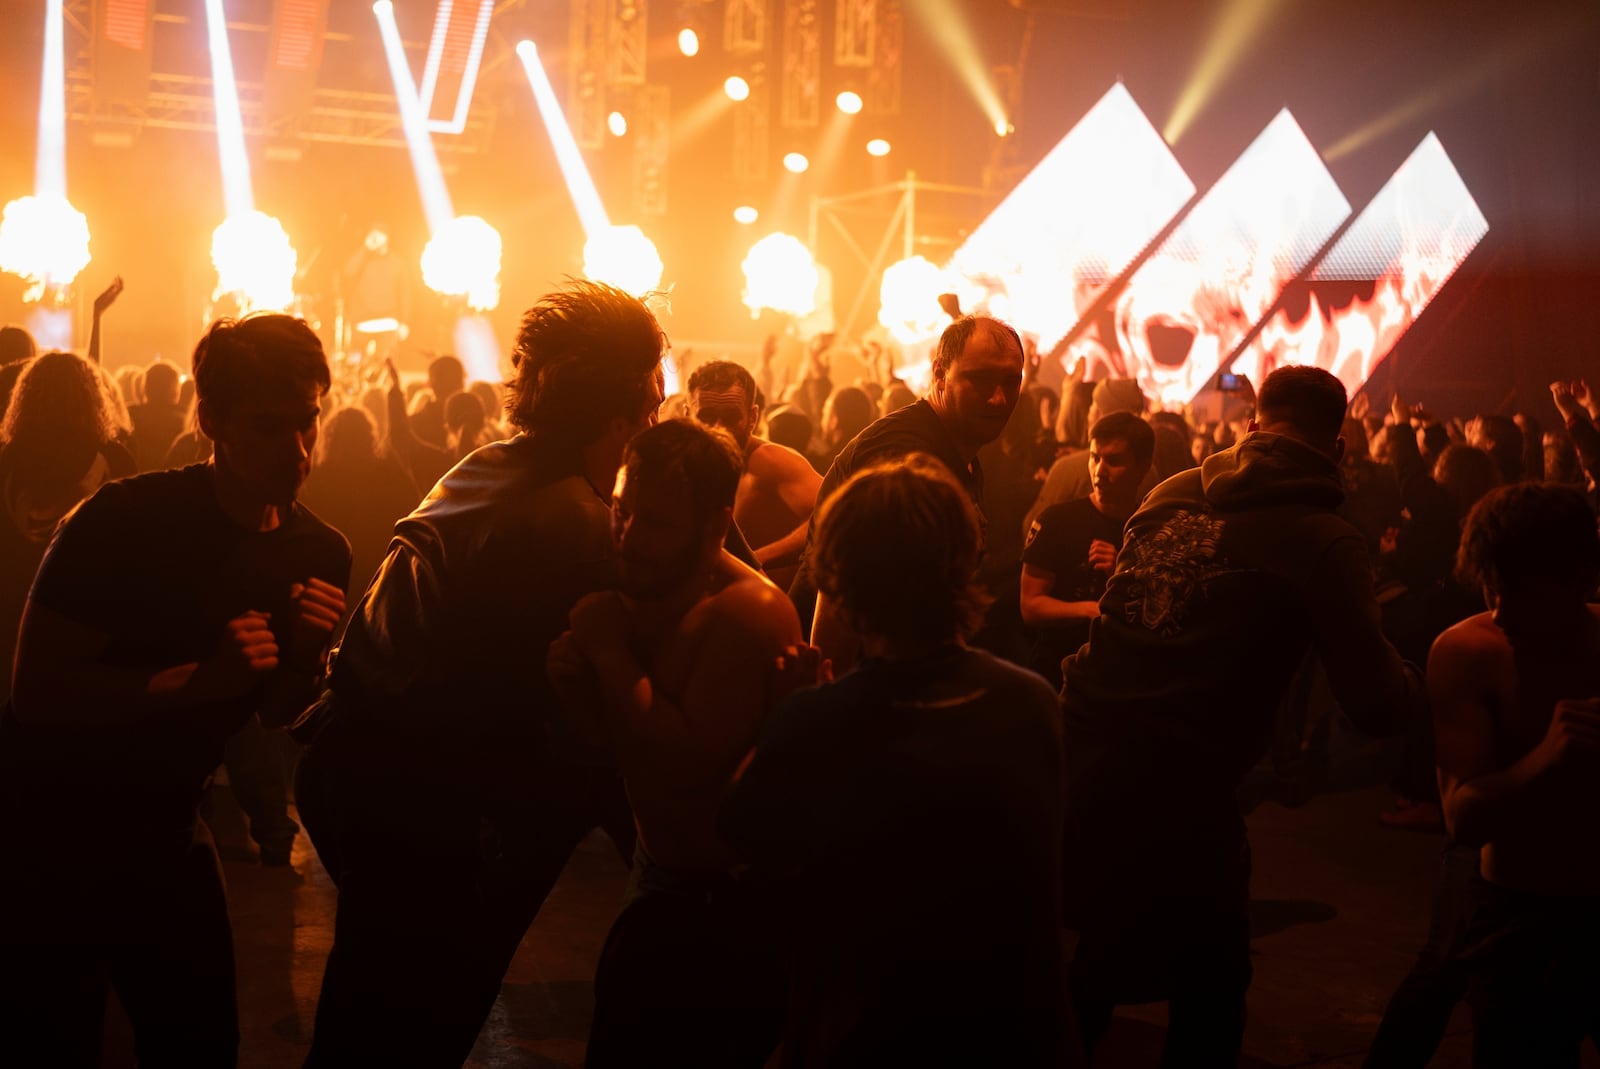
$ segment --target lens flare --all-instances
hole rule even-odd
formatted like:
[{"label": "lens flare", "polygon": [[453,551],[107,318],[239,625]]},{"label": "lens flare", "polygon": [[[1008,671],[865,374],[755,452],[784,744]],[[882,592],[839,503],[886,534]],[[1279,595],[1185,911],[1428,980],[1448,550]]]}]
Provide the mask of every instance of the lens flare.
[{"label": "lens flare", "polygon": [[655,245],[636,225],[612,226],[590,237],[584,246],[584,273],[591,280],[610,284],[637,297],[659,289],[664,266]]},{"label": "lens flare", "polygon": [[784,155],[783,162],[785,169],[795,174],[801,174],[809,169],[810,161],[804,154],[797,152],[792,152]]},{"label": "lens flare", "polygon": [[768,235],[753,246],[742,264],[746,285],[742,300],[753,313],[768,309],[796,316],[808,315],[815,310],[819,272],[810,250],[797,237],[779,232]]},{"label": "lens flare", "polygon": [[607,126],[610,133],[616,137],[623,137],[628,132],[628,124],[626,116],[618,111],[611,111],[607,119]]},{"label": "lens flare", "polygon": [[747,81],[739,76],[729,76],[724,83],[724,91],[728,98],[736,102],[742,102],[750,96],[751,89]]},{"label": "lens flare", "polygon": [[891,265],[884,272],[880,290],[880,308],[878,320],[900,343],[908,345],[929,340],[937,336],[949,320],[938,303],[939,295],[951,290],[944,273],[935,264],[920,256],[914,256]]},{"label": "lens flare", "polygon": [[235,295],[243,311],[284,311],[294,302],[293,287],[297,256],[279,220],[258,211],[251,211],[231,216],[216,228],[213,234],[211,256],[219,278],[213,301],[227,294]]},{"label": "lens flare", "polygon": [[876,138],[867,142],[866,149],[869,155],[880,158],[888,155],[891,150],[890,142],[882,138]]},{"label": "lens flare", "polygon": [[446,296],[463,297],[473,310],[489,310],[498,306],[500,294],[499,276],[501,265],[502,241],[498,232],[483,219],[475,216],[461,216],[453,219],[438,230],[424,248],[421,264],[424,283],[431,289]]},{"label": "lens flare", "polygon": [[836,98],[836,105],[839,111],[848,115],[859,114],[863,108],[863,100],[857,92],[847,90],[839,93]]},{"label": "lens flare", "polygon": [[550,81],[537,48],[532,41],[524,40],[517,45],[516,51],[522,63],[559,166],[586,236],[592,237],[610,227],[610,220]]},{"label": "lens flare", "polygon": [[679,31],[677,39],[678,48],[681,54],[686,57],[696,56],[700,50],[700,41],[698,33],[693,28],[685,28]]},{"label": "lens flare", "polygon": [[741,224],[747,225],[755,223],[759,217],[757,209],[752,206],[746,205],[742,205],[735,208],[733,214],[735,221]]},{"label": "lens flare", "polygon": [[7,204],[0,220],[0,270],[20,276],[29,284],[23,295],[24,301],[37,301],[49,286],[64,287],[70,284],[90,261],[88,224],[85,216],[60,195],[24,196]]}]

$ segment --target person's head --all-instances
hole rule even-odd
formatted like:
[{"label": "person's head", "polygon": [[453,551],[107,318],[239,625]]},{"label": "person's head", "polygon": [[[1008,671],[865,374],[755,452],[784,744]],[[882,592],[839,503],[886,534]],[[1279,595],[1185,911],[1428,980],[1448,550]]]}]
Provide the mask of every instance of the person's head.
[{"label": "person's head", "polygon": [[770,441],[784,446],[797,452],[804,453],[808,449],[813,432],[811,420],[802,410],[794,407],[784,407],[773,412],[767,419],[767,434]]},{"label": "person's head", "polygon": [[758,422],[760,413],[757,400],[758,391],[752,374],[740,364],[725,360],[713,360],[700,365],[689,377],[687,387],[690,415],[703,425],[723,428],[728,432],[742,449],[746,448]]},{"label": "person's head", "polygon": [[1582,488],[1587,485],[1588,480],[1573,442],[1566,434],[1558,432],[1544,432],[1542,445],[1543,449],[1545,479],[1550,482],[1576,486]]},{"label": "person's head", "polygon": [[1443,423],[1427,423],[1417,433],[1418,448],[1424,460],[1431,463],[1451,444],[1449,430]]},{"label": "person's head", "polygon": [[822,421],[824,436],[830,449],[835,450],[841,448],[864,430],[877,418],[876,409],[870,397],[862,390],[856,387],[844,387],[831,394],[825,403]]},{"label": "person's head", "polygon": [[885,414],[891,413],[910,406],[916,402],[917,397],[914,391],[902,382],[895,382],[885,393],[882,406]]},{"label": "person's head", "polygon": [[150,404],[171,407],[177,406],[180,399],[181,375],[173,365],[158,361],[150,365],[145,369],[143,377],[143,392],[146,402]]},{"label": "person's head", "polygon": [[617,458],[627,440],[654,421],[663,398],[660,362],[667,338],[643,301],[607,284],[574,280],[564,288],[541,298],[525,315],[512,354],[514,372],[509,387],[509,422],[535,438],[565,449],[580,450],[602,443],[608,455],[614,446]]},{"label": "person's head", "polygon": [[1498,623],[1509,632],[1538,625],[1565,624],[1565,619],[1550,620],[1550,613],[1582,608],[1600,586],[1600,542],[1595,515],[1582,493],[1575,488],[1549,484],[1519,483],[1493,489],[1474,506],[1463,529],[1456,568],[1461,581],[1481,587]]},{"label": "person's head", "polygon": [[504,412],[504,399],[497,384],[482,380],[477,380],[469,384],[468,391],[478,398],[488,421],[498,423]]},{"label": "person's head", "polygon": [[1503,484],[1517,482],[1524,477],[1523,433],[1512,418],[1491,414],[1480,414],[1468,422],[1466,429],[1467,443],[1483,450],[1493,458]]},{"label": "person's head", "polygon": [[611,528],[622,593],[638,600],[658,600],[678,592],[716,561],[726,536],[743,467],[742,453],[730,434],[720,428],[703,426],[694,420],[667,420],[644,430],[626,445],[613,498]]},{"label": "person's head", "polygon": [[320,406],[331,385],[330,369],[320,341],[305,321],[279,313],[217,320],[196,346],[192,363],[201,431],[213,442],[217,473],[238,489],[264,504],[287,506],[293,502],[309,471],[318,435]]},{"label": "person's head", "polygon": [[447,398],[444,405],[443,417],[448,445],[458,456],[463,456],[477,447],[486,424],[486,416],[481,402],[475,393],[459,391]]},{"label": "person's head", "polygon": [[1031,396],[1037,410],[1039,426],[1053,432],[1060,412],[1061,399],[1058,393],[1049,387],[1036,385],[1031,388]]},{"label": "person's head", "polygon": [[346,406],[335,411],[324,423],[320,436],[317,465],[358,464],[375,460],[377,456],[377,431],[370,413],[360,406]]},{"label": "person's head", "polygon": [[1273,371],[1262,385],[1255,401],[1260,430],[1296,439],[1336,461],[1342,460],[1345,442],[1341,436],[1348,402],[1346,391],[1339,379],[1323,369],[1309,366],[1286,366]]},{"label": "person's head", "polygon": [[1465,444],[1453,444],[1444,449],[1435,462],[1432,477],[1452,503],[1458,517],[1464,518],[1479,500],[1501,483],[1498,470],[1492,458],[1482,450]]},{"label": "person's head", "polygon": [[1106,379],[1093,384],[1085,422],[1089,428],[1106,416],[1120,412],[1142,414],[1147,406],[1147,400],[1135,379]]},{"label": "person's head", "polygon": [[988,316],[965,316],[951,323],[942,333],[932,357],[932,378],[928,401],[965,449],[973,451],[999,437],[1018,400],[1023,376],[1024,356],[1020,337],[1010,325]]},{"label": "person's head", "polygon": [[31,334],[23,328],[15,325],[0,326],[0,366],[33,359],[37,354],[35,342]]},{"label": "person's head", "polygon": [[1368,435],[1364,423],[1358,419],[1346,417],[1342,425],[1341,435],[1346,443],[1345,459],[1351,461],[1365,461],[1373,457]]},{"label": "person's head", "polygon": [[143,386],[144,370],[134,365],[124,365],[111,374],[123,403],[127,406],[142,405],[146,400]]},{"label": "person's head", "polygon": [[1102,418],[1090,429],[1089,475],[1093,485],[1093,494],[1099,506],[1117,511],[1130,511],[1138,502],[1140,485],[1150,470],[1155,448],[1155,435],[1149,424],[1132,412],[1118,412]]},{"label": "person's head", "polygon": [[78,455],[89,454],[116,438],[120,430],[117,411],[94,366],[75,354],[57,351],[34,358],[21,373],[0,424],[0,443],[38,456],[53,451]]},{"label": "person's head", "polygon": [[445,354],[434,358],[427,367],[427,383],[435,398],[442,401],[463,390],[465,386],[465,369],[459,359],[452,355]]},{"label": "person's head", "polygon": [[921,454],[908,459],[868,468],[855,475],[822,505],[817,522],[812,568],[819,590],[840,607],[858,633],[908,645],[948,641],[972,635],[981,623],[987,599],[974,579],[981,546],[977,514],[969,497],[944,466]]}]

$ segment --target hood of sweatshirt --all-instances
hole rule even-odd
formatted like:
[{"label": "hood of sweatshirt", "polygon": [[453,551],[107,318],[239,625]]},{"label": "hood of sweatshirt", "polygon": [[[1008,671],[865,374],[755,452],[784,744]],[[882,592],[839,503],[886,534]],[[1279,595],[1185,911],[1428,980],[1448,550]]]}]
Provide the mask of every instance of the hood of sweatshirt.
[{"label": "hood of sweatshirt", "polygon": [[1291,437],[1258,431],[1250,434],[1233,447],[1208,457],[1201,466],[1201,481],[1206,499],[1216,510],[1224,512],[1288,505],[1304,505],[1336,510],[1344,498],[1339,469],[1333,458]]}]

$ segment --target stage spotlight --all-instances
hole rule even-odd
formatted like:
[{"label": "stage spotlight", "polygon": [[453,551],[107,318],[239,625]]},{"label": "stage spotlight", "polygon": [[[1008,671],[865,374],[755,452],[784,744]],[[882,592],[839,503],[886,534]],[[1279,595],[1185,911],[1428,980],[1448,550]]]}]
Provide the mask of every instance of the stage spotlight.
[{"label": "stage spotlight", "polygon": [[876,157],[885,157],[891,152],[891,145],[886,139],[880,138],[875,138],[867,142],[866,149],[869,155]]},{"label": "stage spotlight", "polygon": [[747,81],[742,77],[735,75],[727,78],[724,83],[724,91],[728,98],[736,102],[745,101],[750,95],[751,90]]},{"label": "stage spotlight", "polygon": [[959,0],[906,0],[908,22],[913,17],[923,26],[991,125],[995,126],[1006,120],[1005,108],[990,64],[981,54],[979,46],[985,35],[975,32],[969,12],[981,10],[984,6],[963,3]]},{"label": "stage spotlight", "polygon": [[584,274],[591,280],[609,284],[636,296],[642,296],[658,289],[664,267],[654,243],[635,225],[609,227],[603,232],[590,236],[584,247]]},{"label": "stage spotlight", "polygon": [[995,122],[995,131],[998,136],[1003,138],[1008,136],[1015,132],[1015,127],[1008,121],[1003,118]]},{"label": "stage spotlight", "polygon": [[742,205],[735,208],[733,214],[734,218],[738,223],[746,225],[752,224],[760,217],[757,209],[752,206],[746,205]]},{"label": "stage spotlight", "polygon": [[213,231],[211,257],[219,279],[212,300],[228,294],[236,295],[243,311],[282,311],[288,309],[294,301],[293,287],[297,256],[279,220],[258,211],[252,210],[230,216]]},{"label": "stage spotlight", "polygon": [[846,90],[838,94],[836,98],[836,105],[839,111],[848,115],[859,114],[863,108],[863,101],[860,95],[853,91]]},{"label": "stage spotlight", "polygon": [[47,0],[39,112],[35,184],[35,192],[40,198],[66,197],[65,141],[66,127],[65,94],[64,21],[63,0]]},{"label": "stage spotlight", "polygon": [[628,126],[626,117],[620,111],[611,111],[607,119],[607,126],[610,133],[614,136],[619,138],[627,134]]},{"label": "stage spotlight", "polygon": [[700,50],[700,40],[699,35],[695,29],[687,27],[679,31],[677,39],[678,48],[681,54],[686,57],[696,56]]},{"label": "stage spotlight", "polygon": [[215,121],[222,175],[225,207],[229,217],[254,211],[253,193],[240,106],[222,0],[206,0],[205,6],[213,85]]},{"label": "stage spotlight", "polygon": [[1202,109],[1208,104],[1223,82],[1240,67],[1243,56],[1259,37],[1279,5],[1281,0],[1229,0],[1220,9],[1201,53],[1163,131],[1164,138],[1170,144],[1176,144]]},{"label": "stage spotlight", "polygon": [[783,165],[785,169],[795,174],[805,173],[810,165],[810,161],[804,154],[797,152],[790,152],[783,157]]},{"label": "stage spotlight", "polygon": [[780,232],[768,235],[753,246],[741,265],[747,282],[742,300],[754,315],[767,308],[795,316],[807,316],[816,309],[816,296],[819,283],[819,271],[810,251],[798,238]]},{"label": "stage spotlight", "polygon": [[475,216],[455,217],[438,230],[424,248],[421,261],[423,281],[430,289],[447,296],[464,298],[471,309],[479,311],[491,310],[498,305],[500,296],[499,277],[503,246],[500,234],[483,219]]},{"label": "stage spotlight", "polygon": [[54,195],[24,196],[7,204],[0,220],[0,270],[20,276],[29,284],[22,297],[26,303],[38,300],[48,286],[65,287],[73,281],[90,260],[87,218],[72,206],[64,196]]},{"label": "stage spotlight", "polygon": [[516,51],[523,64],[563,176],[587,238],[591,238],[609,228],[609,218],[561,108],[559,101],[544,69],[537,49],[532,41],[524,40],[517,45]]}]

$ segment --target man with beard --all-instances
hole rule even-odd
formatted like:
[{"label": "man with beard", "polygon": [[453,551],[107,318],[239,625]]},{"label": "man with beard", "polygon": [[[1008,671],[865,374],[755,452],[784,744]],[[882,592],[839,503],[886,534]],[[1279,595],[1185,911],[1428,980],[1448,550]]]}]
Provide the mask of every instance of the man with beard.
[{"label": "man with beard", "polygon": [[776,969],[766,957],[753,896],[728,874],[735,858],[716,832],[717,807],[765,708],[770,673],[778,657],[800,640],[798,621],[784,593],[723,548],[743,465],[731,435],[686,421],[667,421],[638,435],[626,449],[612,506],[611,526],[620,589],[591,595],[572,608],[570,632],[552,646],[552,677],[567,681],[587,675],[600,692],[601,724],[617,755],[640,834],[630,898],[611,930],[595,978],[596,1005],[586,1064],[593,1069],[646,1065],[762,1066],[776,1042],[782,992]]},{"label": "man with beard", "polygon": [[460,462],[398,526],[389,553],[350,621],[330,675],[331,698],[312,711],[325,722],[301,765],[297,795],[306,828],[340,892],[334,942],[324,976],[309,1066],[461,1064],[469,1054],[519,942],[578,842],[598,824],[631,856],[634,831],[619,780],[609,762],[581,749],[561,729],[544,665],[548,646],[562,631],[575,601],[614,582],[607,526],[611,490],[625,443],[655,420],[662,397],[663,332],[644,302],[610,286],[580,281],[541,299],[526,315],[517,339],[509,408],[518,436],[482,447]]},{"label": "man with beard", "polygon": [[753,434],[760,415],[754,379],[744,367],[730,361],[711,361],[696,368],[687,383],[691,416],[703,425],[720,427],[732,435],[742,452],[745,466],[734,506],[734,520],[768,577],[785,590],[793,579],[805,541],[808,523],[822,480],[802,454]]},{"label": "man with beard", "polygon": [[[877,420],[844,447],[834,460],[817,495],[818,508],[854,474],[868,466],[921,453],[931,456],[951,472],[977,507],[982,528],[983,471],[978,461],[978,449],[1000,437],[1017,403],[1023,379],[1024,353],[1020,337],[1011,326],[988,316],[965,316],[952,323],[941,335],[932,359],[932,385],[927,398]],[[806,551],[790,594],[804,622],[810,622],[812,641],[841,675],[854,663],[857,643],[848,623],[819,595],[808,562],[815,536],[816,517],[813,513]]]},{"label": "man with beard", "polygon": [[351,553],[343,537],[295,501],[310,465],[331,373],[320,342],[304,322],[282,314],[215,322],[192,357],[200,427],[216,446],[212,461],[108,483],[66,517],[43,559],[22,618],[11,701],[0,714],[0,821],[18,864],[0,886],[0,1026],[7,1058],[16,1065],[97,1065],[108,983],[129,1015],[141,1064],[233,1066],[239,1038],[231,932],[217,854],[196,807],[229,739],[251,717],[287,719],[313,695],[328,642],[342,614]]}]

